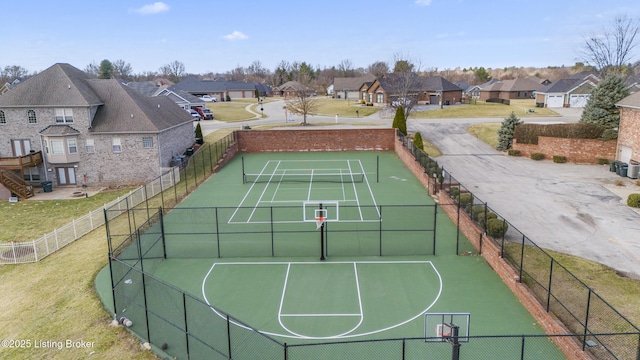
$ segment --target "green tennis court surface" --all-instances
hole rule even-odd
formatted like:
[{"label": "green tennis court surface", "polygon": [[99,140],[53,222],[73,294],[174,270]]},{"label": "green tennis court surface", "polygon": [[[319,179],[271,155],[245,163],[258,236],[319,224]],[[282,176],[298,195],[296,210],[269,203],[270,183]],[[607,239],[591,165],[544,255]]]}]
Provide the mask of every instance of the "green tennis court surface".
[{"label": "green tennis court surface", "polygon": [[[153,276],[193,295],[208,305],[195,316],[203,329],[188,328],[191,333],[204,332],[225,322],[225,312],[281,342],[292,344],[335,341],[425,337],[425,313],[439,312],[470,313],[469,335],[544,334],[539,325],[464,238],[457,243],[457,228],[393,152],[318,153],[267,153],[238,155],[164,217],[166,259],[144,260],[145,271],[153,270]],[[172,314],[183,300],[171,292],[156,296],[154,314]],[[548,359],[565,357],[551,342],[537,352]],[[321,231],[315,221],[320,214],[324,219],[325,261],[319,261]],[[473,349],[473,339],[463,349]],[[147,232],[158,234],[157,226]],[[175,314],[176,322],[181,322],[179,314]]]}]

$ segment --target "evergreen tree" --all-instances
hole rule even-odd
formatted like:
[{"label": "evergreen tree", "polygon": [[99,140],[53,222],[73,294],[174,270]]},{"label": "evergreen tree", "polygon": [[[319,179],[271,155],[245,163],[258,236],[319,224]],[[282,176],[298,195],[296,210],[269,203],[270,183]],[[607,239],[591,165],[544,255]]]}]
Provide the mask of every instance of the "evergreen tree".
[{"label": "evergreen tree", "polygon": [[498,141],[497,150],[509,150],[512,146],[515,128],[515,127],[523,122],[512,112],[508,117],[504,119],[500,128],[497,133],[498,137]]},{"label": "evergreen tree", "polygon": [[422,137],[420,132],[416,132],[418,133],[415,133],[413,140],[414,145],[418,148],[422,150],[424,150],[424,145]]},{"label": "evergreen tree", "polygon": [[614,75],[607,75],[592,92],[583,111],[580,122],[602,126],[605,130],[601,137],[604,139],[613,139],[617,138],[617,129],[619,125],[620,119],[619,109],[616,108],[615,104],[630,94],[629,90],[624,83],[623,79]]},{"label": "evergreen tree", "polygon": [[104,79],[108,79],[112,78],[113,74],[113,65],[109,60],[105,59],[106,60],[102,60],[99,66],[98,72],[99,74],[99,78]]},{"label": "evergreen tree", "polygon": [[195,131],[195,138],[203,139],[203,136],[201,128],[200,124],[198,121]]},{"label": "evergreen tree", "polygon": [[402,134],[407,135],[407,130],[406,119],[404,114],[404,110],[402,106],[401,106],[396,109],[396,113],[393,122],[392,126],[393,128],[397,128]]},{"label": "evergreen tree", "polygon": [[478,68],[473,71],[475,75],[480,83],[484,83],[488,81],[492,78],[484,67],[479,67],[481,68]]}]

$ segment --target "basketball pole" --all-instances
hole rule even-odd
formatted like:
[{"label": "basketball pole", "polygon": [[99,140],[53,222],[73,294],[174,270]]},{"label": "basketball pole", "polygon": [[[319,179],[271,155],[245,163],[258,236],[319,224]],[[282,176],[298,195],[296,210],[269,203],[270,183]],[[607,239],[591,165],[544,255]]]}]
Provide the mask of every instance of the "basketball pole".
[{"label": "basketball pole", "polygon": [[459,327],[452,323],[448,325],[450,326],[452,331],[451,335],[452,335],[450,340],[449,340],[452,345],[452,360],[459,360],[460,356],[460,349],[461,345],[458,338],[459,336]]},{"label": "basketball pole", "polygon": [[[320,226],[320,245],[321,255],[320,260],[323,261],[325,260],[324,249],[324,221]],[[322,210],[322,203],[319,204],[319,209]],[[323,213],[321,212],[320,212],[321,214]]]}]

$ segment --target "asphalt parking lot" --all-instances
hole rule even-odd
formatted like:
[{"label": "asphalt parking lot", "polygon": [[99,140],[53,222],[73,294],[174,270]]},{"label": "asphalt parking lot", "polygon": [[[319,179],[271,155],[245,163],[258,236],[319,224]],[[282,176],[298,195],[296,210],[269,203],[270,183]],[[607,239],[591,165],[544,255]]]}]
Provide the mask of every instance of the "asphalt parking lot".
[{"label": "asphalt parking lot", "polygon": [[[477,119],[449,121],[442,119],[410,121],[410,131],[420,131],[423,136],[440,149],[443,155],[435,159],[460,182],[539,246],[596,261],[617,270],[620,274],[640,280],[640,212],[625,205],[628,193],[640,191],[634,180],[620,177],[603,165],[556,164],[549,160],[537,161],[522,157],[512,157],[496,150],[467,133],[466,128]],[[575,114],[561,118],[535,119],[541,122],[575,121]],[[621,179],[624,186],[615,185]]]}]

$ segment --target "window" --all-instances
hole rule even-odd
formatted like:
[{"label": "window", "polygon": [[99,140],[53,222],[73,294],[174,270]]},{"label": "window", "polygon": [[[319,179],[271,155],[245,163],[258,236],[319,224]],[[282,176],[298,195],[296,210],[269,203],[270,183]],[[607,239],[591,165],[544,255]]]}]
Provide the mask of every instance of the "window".
[{"label": "window", "polygon": [[36,114],[34,110],[30,109],[27,113],[28,117],[28,123],[31,124],[36,124],[37,122]]},{"label": "window", "polygon": [[95,153],[95,150],[94,139],[86,139],[85,144],[85,151],[88,153]]},{"label": "window", "polygon": [[0,109],[0,124],[6,124],[6,119],[4,111],[1,111]]},{"label": "window", "polygon": [[51,139],[50,142],[51,149],[51,153],[54,155],[64,155],[64,149],[63,140],[59,139]]},{"label": "window", "polygon": [[153,146],[153,137],[143,137],[142,139],[143,143],[143,147],[146,148],[152,148]]},{"label": "window", "polygon": [[376,96],[376,102],[379,103],[383,103],[384,99],[384,94],[382,93],[377,93]]},{"label": "window", "polygon": [[58,108],[56,109],[55,110],[55,119],[56,123],[73,123],[73,110],[69,108]]},{"label": "window", "polygon": [[67,139],[68,153],[71,154],[76,154],[77,152],[77,143],[76,139],[72,138],[68,138],[70,139]]},{"label": "window", "polygon": [[121,142],[120,138],[116,138],[112,139],[112,151],[115,153],[120,153],[122,150]]},{"label": "window", "polygon": [[40,181],[40,174],[37,167],[32,167],[30,168],[26,168],[24,174],[24,180],[27,181],[33,182],[34,181]]}]

